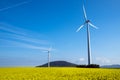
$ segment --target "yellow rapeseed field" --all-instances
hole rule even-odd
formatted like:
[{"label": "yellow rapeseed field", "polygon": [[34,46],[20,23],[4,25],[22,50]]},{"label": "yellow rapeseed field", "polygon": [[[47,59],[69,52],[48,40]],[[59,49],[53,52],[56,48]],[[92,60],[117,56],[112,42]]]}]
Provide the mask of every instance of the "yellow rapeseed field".
[{"label": "yellow rapeseed field", "polygon": [[88,69],[84,68],[0,68],[0,80],[120,80],[120,69],[94,69],[88,68],[90,69],[86,68]]}]

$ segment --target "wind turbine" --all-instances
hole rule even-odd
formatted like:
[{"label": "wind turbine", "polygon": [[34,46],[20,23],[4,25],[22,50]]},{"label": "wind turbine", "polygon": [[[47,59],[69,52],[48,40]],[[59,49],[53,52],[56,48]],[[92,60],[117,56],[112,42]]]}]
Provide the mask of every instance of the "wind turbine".
[{"label": "wind turbine", "polygon": [[87,31],[87,42],[88,56],[88,65],[92,64],[91,63],[91,51],[90,38],[90,29],[89,28],[90,26],[94,28],[99,29],[97,27],[92,24],[90,20],[88,20],[86,13],[86,11],[83,3],[83,7],[84,17],[85,20],[84,24],[79,27],[76,31],[77,32],[83,27],[86,25]]},{"label": "wind turbine", "polygon": [[48,67],[50,67],[50,51],[52,50],[52,46],[50,47],[48,48],[50,49],[43,50],[48,53]]}]

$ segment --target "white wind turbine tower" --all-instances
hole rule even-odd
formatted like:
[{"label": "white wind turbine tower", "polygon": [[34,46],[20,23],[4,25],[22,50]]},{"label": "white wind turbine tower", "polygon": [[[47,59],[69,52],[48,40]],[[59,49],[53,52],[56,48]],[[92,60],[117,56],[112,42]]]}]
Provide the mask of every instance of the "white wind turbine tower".
[{"label": "white wind turbine tower", "polygon": [[90,31],[89,27],[92,26],[92,27],[97,29],[97,27],[92,24],[90,20],[87,19],[86,11],[83,3],[83,9],[85,21],[84,24],[79,27],[76,32],[77,32],[83,27],[86,25],[87,31],[87,43],[88,55],[88,65],[92,64],[91,63],[91,51],[90,38]]},{"label": "white wind turbine tower", "polygon": [[48,48],[50,49],[43,50],[48,53],[48,67],[50,67],[50,51],[52,50],[52,46],[50,47]]}]

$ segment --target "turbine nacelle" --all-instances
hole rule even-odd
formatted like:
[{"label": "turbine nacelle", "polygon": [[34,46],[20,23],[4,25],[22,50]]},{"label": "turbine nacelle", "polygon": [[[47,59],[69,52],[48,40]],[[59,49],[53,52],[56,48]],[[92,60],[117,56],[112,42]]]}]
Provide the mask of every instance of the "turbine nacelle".
[{"label": "turbine nacelle", "polygon": [[90,21],[91,20],[86,20],[85,23],[89,23]]}]

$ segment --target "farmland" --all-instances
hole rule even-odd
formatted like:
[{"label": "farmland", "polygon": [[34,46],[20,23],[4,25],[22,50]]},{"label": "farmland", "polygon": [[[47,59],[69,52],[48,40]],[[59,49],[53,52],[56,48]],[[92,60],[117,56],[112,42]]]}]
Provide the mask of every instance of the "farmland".
[{"label": "farmland", "polygon": [[119,77],[120,73],[120,69],[101,69],[100,67],[100,69],[82,68],[0,68],[0,80],[120,80]]}]

